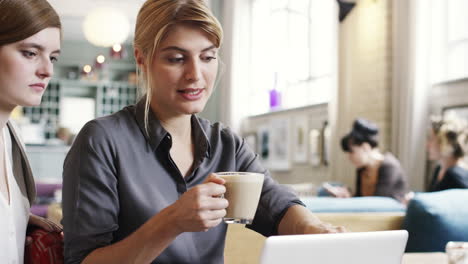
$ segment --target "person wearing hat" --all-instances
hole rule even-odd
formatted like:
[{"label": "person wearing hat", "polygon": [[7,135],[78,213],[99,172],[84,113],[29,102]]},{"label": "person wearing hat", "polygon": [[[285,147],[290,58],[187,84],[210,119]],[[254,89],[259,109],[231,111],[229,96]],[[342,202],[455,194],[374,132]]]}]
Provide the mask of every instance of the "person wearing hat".
[{"label": "person wearing hat", "polygon": [[[378,136],[379,130],[376,124],[364,119],[359,118],[355,120],[351,131],[342,138],[341,145],[343,151],[347,153],[349,159],[357,169],[355,192],[354,196],[384,196],[394,198],[400,201],[404,201],[405,196],[407,189],[407,179],[405,173],[396,157],[390,153],[382,153],[378,147]],[[348,188],[336,186],[326,186],[325,190],[335,197],[345,198],[353,196]]]}]

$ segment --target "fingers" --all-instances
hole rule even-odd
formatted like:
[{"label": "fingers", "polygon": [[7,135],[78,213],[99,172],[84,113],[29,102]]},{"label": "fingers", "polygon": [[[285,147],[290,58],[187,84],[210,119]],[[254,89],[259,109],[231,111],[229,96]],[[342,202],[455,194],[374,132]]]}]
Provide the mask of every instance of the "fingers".
[{"label": "fingers", "polygon": [[34,225],[42,228],[50,232],[61,232],[63,229],[61,225],[59,225],[52,221],[48,219],[47,219],[31,214],[30,216],[29,223],[30,225]]},{"label": "fingers", "polygon": [[213,182],[207,182],[209,183],[202,184],[195,187],[199,193],[199,195],[205,195],[213,197],[218,197],[226,192],[226,189],[224,185],[215,183]]},{"label": "fingers", "polygon": [[343,226],[338,226],[337,229],[338,233],[343,233],[348,232],[346,228]]},{"label": "fingers", "polygon": [[198,204],[194,207],[200,210],[219,210],[227,208],[229,204],[227,200],[228,199],[225,199],[220,197],[216,197],[207,196],[203,197],[199,197],[198,200]]},{"label": "fingers", "polygon": [[62,230],[62,228],[58,225],[52,221],[51,221],[47,219],[42,218],[41,220],[42,221],[38,223],[38,227],[39,226],[43,228],[48,231],[61,232]]},{"label": "fingers", "polygon": [[225,180],[217,175],[218,174],[212,173],[211,172],[205,180],[204,183],[212,182],[218,184],[224,184],[225,182]]},{"label": "fingers", "polygon": [[221,198],[209,198],[208,201],[210,204],[209,208],[206,209],[214,210],[218,210],[225,209],[228,207],[229,203],[227,199]]},{"label": "fingers", "polygon": [[341,226],[334,226],[330,224],[327,223],[325,228],[325,232],[323,233],[343,233],[347,232],[345,227]]},{"label": "fingers", "polygon": [[31,244],[33,240],[32,237],[28,236],[27,236],[25,241],[25,245],[27,246]]},{"label": "fingers", "polygon": [[218,225],[222,222],[222,218],[214,220],[210,220],[206,221],[204,226],[203,231],[205,232],[214,227]]},{"label": "fingers", "polygon": [[326,223],[322,223],[319,225],[310,225],[306,227],[304,234],[317,234],[336,233],[340,233],[347,232],[344,226],[333,226],[332,224]]},{"label": "fingers", "polygon": [[217,210],[213,210],[205,211],[202,216],[203,219],[209,221],[222,219],[226,214],[226,210],[224,209],[221,209]]}]

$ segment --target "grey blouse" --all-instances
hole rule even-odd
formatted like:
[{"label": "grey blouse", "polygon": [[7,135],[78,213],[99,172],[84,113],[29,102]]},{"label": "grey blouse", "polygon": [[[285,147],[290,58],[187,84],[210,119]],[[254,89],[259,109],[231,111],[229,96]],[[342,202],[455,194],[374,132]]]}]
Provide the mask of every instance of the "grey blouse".
[{"label": "grey blouse", "polygon": [[[195,156],[192,174],[184,178],[172,160],[169,153],[172,143],[171,136],[150,113],[147,135],[144,128],[144,99],[135,105],[127,107],[115,114],[94,120],[86,124],[77,137],[65,160],[63,178],[63,222],[65,237],[65,263],[80,263],[92,251],[124,239],[162,209],[172,204],[185,192],[194,186],[203,182],[209,173],[220,171],[248,171],[266,173],[259,206],[252,224],[248,227],[266,236],[277,234],[277,226],[283,215],[290,206],[302,203],[293,193],[276,183],[260,163],[258,157],[239,136],[219,123],[213,124],[194,115],[191,119],[193,135],[195,142]],[[227,225],[222,223],[206,232],[188,232],[180,235],[152,263],[223,263],[224,247]]]}]

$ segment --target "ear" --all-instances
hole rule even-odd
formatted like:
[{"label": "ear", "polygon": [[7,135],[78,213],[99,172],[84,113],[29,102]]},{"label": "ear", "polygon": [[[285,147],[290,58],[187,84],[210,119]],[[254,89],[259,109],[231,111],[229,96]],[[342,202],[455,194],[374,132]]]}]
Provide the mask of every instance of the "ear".
[{"label": "ear", "polygon": [[145,57],[144,57],[142,52],[137,48],[135,48],[134,51],[134,55],[137,66],[144,72],[146,68],[145,65]]}]

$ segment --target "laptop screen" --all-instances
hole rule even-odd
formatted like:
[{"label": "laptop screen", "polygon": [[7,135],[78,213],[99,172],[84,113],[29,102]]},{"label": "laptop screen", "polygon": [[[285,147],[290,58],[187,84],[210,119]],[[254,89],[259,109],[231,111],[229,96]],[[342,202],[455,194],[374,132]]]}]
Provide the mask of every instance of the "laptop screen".
[{"label": "laptop screen", "polygon": [[301,235],[272,236],[266,239],[262,252],[260,264],[302,264],[306,263],[329,264],[401,264],[409,233],[405,230],[396,230],[394,231],[360,232],[352,233]]}]

